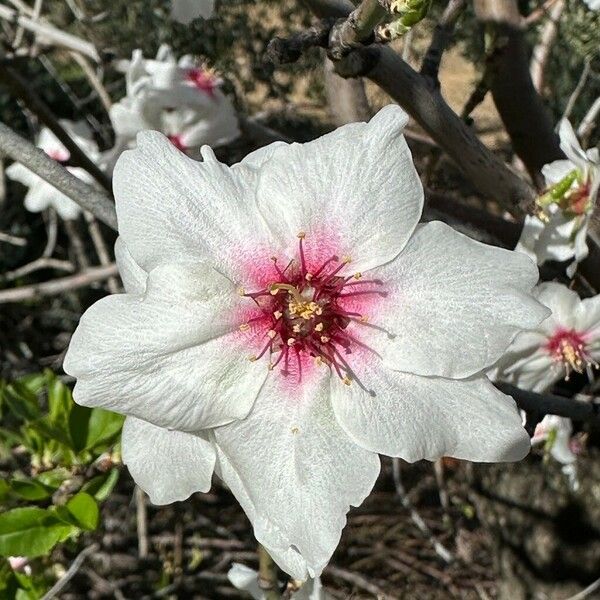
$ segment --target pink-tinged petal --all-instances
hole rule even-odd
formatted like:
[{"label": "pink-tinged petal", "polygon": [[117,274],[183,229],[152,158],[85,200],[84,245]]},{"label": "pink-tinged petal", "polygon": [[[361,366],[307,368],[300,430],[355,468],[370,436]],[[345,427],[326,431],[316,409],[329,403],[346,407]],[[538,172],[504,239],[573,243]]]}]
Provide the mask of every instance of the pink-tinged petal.
[{"label": "pink-tinged petal", "polygon": [[423,459],[433,460],[445,456],[481,462],[515,461],[524,457],[529,450],[529,440],[513,400],[496,389],[484,375],[462,380],[425,377],[383,369],[379,360],[363,363],[358,376],[360,383],[356,382],[349,386],[340,385],[340,381],[332,381],[331,392],[333,408],[340,425],[356,443],[371,451],[402,458],[411,462]]},{"label": "pink-tinged petal", "polygon": [[271,160],[264,164],[260,174],[257,198],[259,208],[283,248],[291,250],[299,231],[305,231],[308,239],[332,236],[336,239],[341,253],[353,257],[352,269],[363,271],[389,261],[400,252],[411,235],[420,217],[423,203],[423,189],[402,132],[408,118],[399,106],[391,105],[381,110],[369,123],[355,123],[344,126],[314,141],[304,144],[281,144],[273,151]]},{"label": "pink-tinged petal", "polygon": [[147,493],[154,504],[161,505],[186,499],[194,492],[207,492],[211,486],[212,476],[216,459],[216,454],[212,444],[197,435],[164,429],[133,417],[129,417],[125,420],[122,436],[122,451],[123,459],[136,483]]},{"label": "pink-tinged petal", "polygon": [[353,443],[337,424],[329,399],[329,369],[322,367],[319,375],[302,382],[300,386],[290,387],[276,374],[268,378],[250,414],[244,420],[216,429],[214,434],[218,449],[219,473],[242,505],[253,523],[256,537],[268,550],[276,562],[291,575],[300,579],[318,576],[329,560],[339,541],[349,507],[359,505],[369,493],[379,473],[379,459],[375,454],[362,449]]},{"label": "pink-tinged petal", "polygon": [[248,341],[237,330],[239,323],[236,312],[240,299],[232,283],[214,270],[202,264],[190,265],[164,265],[150,272],[144,295],[123,294],[103,298],[84,313],[71,341],[64,363],[65,371],[77,378],[74,393],[75,402],[87,406],[99,406],[139,418],[162,427],[192,432],[245,418],[268,372],[265,365],[248,361]]},{"label": "pink-tinged petal", "polygon": [[232,168],[218,162],[208,147],[203,150],[204,162],[199,163],[182,154],[162,135],[156,132],[139,133],[137,148],[123,153],[117,162],[114,172],[114,189],[120,233],[137,263],[147,271],[162,263],[187,261],[192,262],[204,261],[209,263],[234,279],[243,281],[247,264],[254,261],[257,248],[264,247],[267,257],[277,251],[268,231],[254,204],[255,171],[243,166]]},{"label": "pink-tinged petal", "polygon": [[437,221],[418,227],[414,235],[398,258],[372,273],[380,280],[387,296],[378,302],[368,316],[373,327],[361,327],[361,339],[384,358],[385,363],[391,368],[421,375],[461,378],[470,376],[496,363],[519,330],[536,327],[550,312],[532,297],[531,291],[539,276],[535,264],[525,255],[476,242]]}]

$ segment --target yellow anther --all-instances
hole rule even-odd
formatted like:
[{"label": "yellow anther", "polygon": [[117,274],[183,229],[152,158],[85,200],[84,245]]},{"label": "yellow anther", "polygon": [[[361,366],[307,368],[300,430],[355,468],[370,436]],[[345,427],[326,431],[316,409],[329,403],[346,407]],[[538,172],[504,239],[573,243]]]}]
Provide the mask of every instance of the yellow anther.
[{"label": "yellow anther", "polygon": [[300,239],[304,239],[306,235],[304,231],[300,231],[297,235],[298,238]]},{"label": "yellow anther", "polygon": [[314,276],[310,273],[306,273],[305,278],[307,281],[311,281],[313,277]]},{"label": "yellow anther", "polygon": [[358,272],[354,274],[353,277],[355,280],[358,280],[362,278],[362,273],[360,272]]},{"label": "yellow anther", "polygon": [[322,315],[323,311],[322,307],[321,306],[317,306],[317,308],[315,310],[315,314],[320,315],[318,316]]},{"label": "yellow anther", "polygon": [[321,356],[317,356],[314,361],[317,366],[321,366],[323,364],[323,360]]},{"label": "yellow anther", "polygon": [[288,346],[292,346],[296,343],[296,339],[292,337],[289,337],[287,341]]},{"label": "yellow anther", "polygon": [[237,288],[237,291],[238,295],[243,296],[247,295],[246,294],[245,288],[241,286]]},{"label": "yellow anther", "polygon": [[275,318],[277,320],[281,318],[283,314],[281,311],[275,311],[273,314],[273,315]]},{"label": "yellow anther", "polygon": [[299,428],[297,427],[293,427],[292,429],[291,427],[291,432],[294,434],[298,434],[299,432]]},{"label": "yellow anther", "polygon": [[351,257],[348,255],[346,255],[342,257],[342,263],[347,264],[351,263],[352,261]]},{"label": "yellow anther", "polygon": [[322,331],[324,327],[323,323],[319,323],[314,327],[315,331]]},{"label": "yellow anther", "polygon": [[297,324],[292,327],[294,333],[299,333],[301,329],[301,328],[299,324]]},{"label": "yellow anther", "polygon": [[256,355],[252,355],[248,357],[248,360],[251,362],[255,362],[257,360],[257,356]]},{"label": "yellow anther", "polygon": [[327,343],[331,340],[330,339],[328,336],[324,336],[324,335],[320,337],[321,342],[323,343]]},{"label": "yellow anther", "polygon": [[274,370],[275,366],[273,363],[269,363],[268,368],[269,372],[270,371]]},{"label": "yellow anther", "polygon": [[239,330],[243,332],[246,332],[250,330],[250,326],[248,323],[244,323],[239,326]]},{"label": "yellow anther", "polygon": [[359,318],[359,322],[363,323],[367,323],[369,321],[369,317],[367,315],[363,315]]},{"label": "yellow anther", "polygon": [[277,333],[275,330],[272,329],[267,332],[267,336],[272,339],[273,339],[276,337]]},{"label": "yellow anther", "polygon": [[352,380],[349,376],[345,376],[342,381],[345,385],[350,386],[352,382]]}]

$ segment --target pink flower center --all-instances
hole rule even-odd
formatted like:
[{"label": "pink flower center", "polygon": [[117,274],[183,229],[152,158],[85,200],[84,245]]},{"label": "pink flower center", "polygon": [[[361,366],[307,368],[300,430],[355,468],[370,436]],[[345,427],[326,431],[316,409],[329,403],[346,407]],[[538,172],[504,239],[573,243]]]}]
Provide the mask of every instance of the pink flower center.
[{"label": "pink flower center", "polygon": [[566,195],[568,205],[567,209],[571,212],[576,215],[584,214],[588,211],[590,203],[590,184],[585,182],[570,190]]},{"label": "pink flower center", "polygon": [[546,345],[546,349],[555,361],[563,365],[566,371],[565,380],[568,382],[571,372],[583,373],[588,366],[598,366],[588,353],[585,334],[576,331],[572,329],[560,329],[549,339]]},{"label": "pink flower center", "polygon": [[69,160],[70,154],[67,149],[56,148],[54,149],[46,150],[46,154],[55,161],[63,163]]},{"label": "pink flower center", "polygon": [[200,68],[191,68],[186,71],[185,77],[187,81],[193,84],[198,89],[207,94],[209,97],[214,98],[215,94],[215,90],[218,86],[218,79],[210,72]]},{"label": "pink flower center", "polygon": [[252,326],[263,328],[264,345],[248,359],[255,361],[268,354],[270,359],[269,370],[280,368],[283,375],[288,376],[292,360],[299,378],[302,374],[302,359],[308,357],[318,365],[329,365],[346,385],[357,379],[349,363],[350,356],[357,348],[368,348],[347,330],[350,322],[367,325],[369,317],[355,307],[365,306],[376,296],[386,296],[381,280],[363,279],[361,273],[345,276],[339,274],[352,260],[348,257],[331,256],[314,268],[309,268],[305,253],[304,242],[305,234],[301,231],[299,238],[298,258],[289,262],[285,268],[281,269],[276,258],[272,259],[278,279],[253,292],[240,291],[241,295],[253,301],[260,310],[260,314],[239,326],[241,331],[249,331]]},{"label": "pink flower center", "polygon": [[181,134],[172,134],[174,135],[169,135],[167,136],[169,140],[176,148],[185,153],[188,149],[187,145],[183,142],[183,138]]}]

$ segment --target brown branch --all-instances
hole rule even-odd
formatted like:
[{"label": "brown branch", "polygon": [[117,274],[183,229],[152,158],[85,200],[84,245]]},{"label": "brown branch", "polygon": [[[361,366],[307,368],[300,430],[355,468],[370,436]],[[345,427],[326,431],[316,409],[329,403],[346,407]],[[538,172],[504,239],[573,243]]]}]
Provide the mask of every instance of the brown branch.
[{"label": "brown branch", "polygon": [[538,93],[543,93],[545,71],[552,47],[556,39],[558,32],[558,23],[565,7],[565,0],[558,0],[551,8],[548,14],[548,19],[542,29],[539,41],[533,50],[530,68],[530,72],[533,84]]},{"label": "brown branch", "polygon": [[71,159],[75,165],[80,166],[93,176],[105,189],[110,191],[111,187],[110,179],[106,175],[78,146],[71,138],[39,95],[32,91],[23,77],[5,61],[0,67],[0,80],[5,83],[10,93],[21,99],[24,103],[54,134],[67,149],[70,153]]},{"label": "brown branch", "polygon": [[528,48],[522,31],[522,21],[515,0],[474,0],[475,11],[478,19],[488,27],[494,38],[494,49],[488,55],[486,68],[491,92],[496,106],[512,142],[515,153],[523,162],[535,182],[541,184],[540,171],[544,165],[563,157],[552,122],[539,94],[535,90],[529,71]]},{"label": "brown branch", "polygon": [[258,580],[259,586],[262,591],[265,600],[281,600],[281,595],[278,589],[277,572],[277,568],[273,560],[265,548],[260,543],[258,547],[259,563]]},{"label": "brown branch", "polygon": [[0,153],[22,164],[43,179],[116,231],[117,227],[117,222],[115,206],[110,197],[104,192],[80,180],[58,163],[50,158],[46,153],[23,138],[2,123],[0,123]]},{"label": "brown branch", "polygon": [[118,270],[115,264],[111,265],[91,268],[78,274],[42,283],[5,290],[0,290],[0,304],[10,303],[36,299],[47,296],[51,296],[60,294],[64,292],[88,286],[95,282],[102,281],[110,277],[118,275]]},{"label": "brown branch", "polygon": [[372,112],[366,94],[363,80],[359,78],[355,79],[344,79],[335,73],[334,66],[330,59],[325,58],[324,65],[324,73],[325,87],[329,110],[336,126],[340,126],[352,122],[368,121],[372,115]]}]

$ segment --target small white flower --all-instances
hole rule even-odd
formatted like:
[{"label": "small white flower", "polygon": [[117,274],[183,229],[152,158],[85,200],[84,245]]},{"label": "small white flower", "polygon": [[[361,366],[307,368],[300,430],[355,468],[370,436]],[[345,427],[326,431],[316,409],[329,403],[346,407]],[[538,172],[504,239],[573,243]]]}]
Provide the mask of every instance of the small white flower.
[{"label": "small white flower", "polygon": [[587,5],[590,10],[599,11],[600,11],[600,0],[584,0],[585,4]]},{"label": "small white flower", "polygon": [[122,61],[118,66],[126,72],[126,96],[111,108],[110,115],[117,139],[117,146],[121,151],[124,146],[133,146],[138,132],[149,129],[157,130],[167,135],[177,148],[194,157],[198,155],[201,145],[219,146],[227,143],[239,136],[238,120],[232,103],[221,90],[222,80],[208,69],[197,65],[188,55],[177,61],[170,48],[162,45],[155,60],[145,59],[139,49],[134,52],[131,61]]},{"label": "small white flower", "polygon": [[588,254],[586,238],[590,218],[595,208],[600,184],[600,162],[597,149],[591,149],[586,153],[581,147],[568,120],[562,120],[559,129],[561,148],[569,160],[560,160],[544,166],[542,172],[549,190],[537,200],[541,209],[540,216],[526,216],[524,227],[516,250],[527,254],[537,261],[540,265],[549,260],[562,261],[574,259],[566,272],[572,277],[577,266]]},{"label": "small white flower", "polygon": [[208,19],[213,16],[214,12],[215,0],[172,0],[172,9],[171,14],[172,18],[184,24],[188,24],[195,19],[199,17],[204,19]]},{"label": "small white flower", "polygon": [[120,237],[115,251],[127,293],[102,299],[85,312],[71,342],[63,368],[78,379],[73,395],[80,404],[106,407],[128,415],[123,432],[123,457],[134,478],[158,504],[186,498],[191,492],[209,490],[213,468],[232,490],[253,523],[256,536],[283,569],[299,580],[318,576],[338,544],[349,507],[359,505],[369,493],[379,473],[379,453],[414,461],[448,456],[479,461],[517,461],[529,451],[529,441],[512,400],[493,387],[483,372],[498,360],[518,331],[536,326],[549,312],[529,294],[539,275],[527,256],[478,243],[437,222],[419,225],[424,193],[402,132],[408,117],[395,105],[381,110],[369,123],[352,123],[307,144],[272,143],[230,168],[218,162],[209,147],[202,150],[203,162],[192,161],[156,132],[139,134],[137,149],[125,152],[115,168],[114,185]]},{"label": "small white flower", "polygon": [[542,421],[537,426],[532,440],[532,445],[542,444],[548,444],[551,456],[563,465],[568,465],[574,463],[577,458],[571,447],[570,443],[573,427],[570,419],[554,415],[546,415]]},{"label": "small white flower", "polygon": [[[240,563],[233,563],[227,575],[230,582],[238,589],[245,591],[255,600],[264,600],[265,594],[260,587],[258,577],[258,573],[254,570]],[[293,600],[330,600],[331,596],[323,589],[320,579],[310,579],[303,584],[300,589],[292,593],[290,597]]]},{"label": "small white flower", "polygon": [[[40,212],[49,207],[54,207],[61,218],[68,220],[76,219],[81,213],[80,206],[43,179],[18,162],[13,164],[6,169],[6,176],[10,179],[20,182],[29,188],[24,200],[25,208],[31,212]],[[74,122],[63,120],[60,123],[73,140],[90,159],[98,160],[98,149],[89,128],[85,122]],[[43,150],[52,158],[61,163],[66,163],[70,158],[70,153],[49,129],[42,128],[36,141],[36,145]],[[94,179],[88,172],[81,168],[75,167],[66,167],[69,172],[87,183],[93,183]]]},{"label": "small white flower", "polygon": [[562,284],[550,282],[538,285],[533,295],[553,313],[536,328],[519,334],[495,369],[493,378],[513,384],[525,389],[541,392],[548,390],[552,385],[563,378],[568,379],[571,372],[584,373],[597,366],[600,359],[600,295],[581,300],[577,294]]}]

